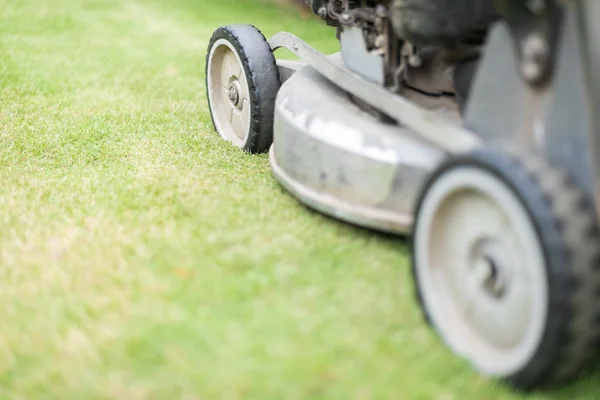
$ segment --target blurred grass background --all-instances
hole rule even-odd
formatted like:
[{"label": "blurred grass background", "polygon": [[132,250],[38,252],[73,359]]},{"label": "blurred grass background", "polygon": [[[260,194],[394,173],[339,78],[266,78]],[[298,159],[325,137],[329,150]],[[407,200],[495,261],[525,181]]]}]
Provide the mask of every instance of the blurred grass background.
[{"label": "blurred grass background", "polygon": [[[440,344],[420,318],[413,297],[404,241],[354,228],[309,211],[287,195],[272,179],[266,156],[249,156],[222,142],[210,124],[204,85],[204,60],[209,37],[220,24],[252,23],[269,36],[281,30],[291,31],[325,53],[338,50],[333,30],[289,3],[252,0],[5,0],[0,3],[0,248],[0,399],[19,400],[50,399],[409,399],[468,400],[525,398],[478,376]],[[597,374],[553,394],[537,394],[530,399],[597,399]]]}]

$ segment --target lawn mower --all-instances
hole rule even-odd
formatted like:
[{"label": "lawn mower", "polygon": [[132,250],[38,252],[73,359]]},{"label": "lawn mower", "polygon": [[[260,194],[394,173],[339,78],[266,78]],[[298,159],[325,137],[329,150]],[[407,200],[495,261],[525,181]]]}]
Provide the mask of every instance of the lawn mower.
[{"label": "lawn mower", "polygon": [[[267,40],[258,29],[248,24],[219,27],[210,39],[206,67],[206,88],[214,128],[222,138],[249,153],[268,152],[273,177],[300,202],[332,217],[367,228],[410,237],[412,272],[416,297],[425,319],[446,345],[481,374],[523,391],[571,382],[594,363],[600,331],[600,252],[598,211],[600,207],[600,114],[593,109],[600,101],[600,25],[594,21],[600,13],[600,0],[505,0],[312,0],[309,7],[335,31],[341,51],[325,56],[291,33],[281,32]],[[298,61],[277,60],[273,52],[283,47],[298,56]]]}]

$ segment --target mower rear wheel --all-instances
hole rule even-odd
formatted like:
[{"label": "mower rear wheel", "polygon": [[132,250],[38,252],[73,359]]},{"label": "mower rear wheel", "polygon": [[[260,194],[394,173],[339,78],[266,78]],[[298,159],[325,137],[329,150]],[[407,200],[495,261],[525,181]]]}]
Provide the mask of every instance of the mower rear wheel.
[{"label": "mower rear wheel", "polygon": [[502,151],[479,150],[473,153],[452,158],[433,173],[424,187],[416,212],[412,248],[413,277],[419,302],[426,318],[452,350],[464,357],[482,374],[508,382],[512,386],[522,390],[563,383],[576,377],[594,353],[599,333],[600,298],[599,239],[596,215],[586,196],[562,173],[546,165],[544,161],[534,156],[516,157]]},{"label": "mower rear wheel", "polygon": [[218,28],[212,36],[209,43],[206,61],[206,85],[208,102],[214,127],[221,137],[236,146],[251,153],[260,153],[268,151],[273,139],[273,125],[275,101],[277,93],[281,85],[275,58],[268,43],[260,31],[251,25],[232,25]]}]

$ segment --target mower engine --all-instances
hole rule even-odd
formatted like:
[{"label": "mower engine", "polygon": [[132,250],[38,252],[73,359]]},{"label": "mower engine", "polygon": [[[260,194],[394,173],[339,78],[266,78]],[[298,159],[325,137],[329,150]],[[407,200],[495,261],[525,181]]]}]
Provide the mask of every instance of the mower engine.
[{"label": "mower engine", "polygon": [[499,17],[491,0],[312,0],[311,5],[314,12],[326,21],[328,25],[337,27],[341,51],[346,66],[354,72],[369,80],[382,85],[428,108],[453,107],[460,109],[465,103],[479,56],[489,25]]}]

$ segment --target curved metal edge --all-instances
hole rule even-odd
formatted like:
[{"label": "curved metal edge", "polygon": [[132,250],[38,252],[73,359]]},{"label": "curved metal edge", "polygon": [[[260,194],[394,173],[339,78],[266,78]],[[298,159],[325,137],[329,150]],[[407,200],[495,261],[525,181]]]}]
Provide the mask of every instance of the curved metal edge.
[{"label": "curved metal edge", "polygon": [[300,58],[304,60],[325,77],[344,90],[372,105],[399,122],[433,144],[451,153],[459,153],[471,150],[480,146],[481,140],[474,133],[439,115],[416,105],[406,99],[387,90],[381,86],[363,79],[349,71],[334,64],[325,56],[292,34],[285,32],[281,32],[274,35],[268,42],[274,52],[280,48],[286,48]]},{"label": "curved metal edge", "polygon": [[343,221],[365,228],[373,229],[378,231],[406,236],[412,231],[413,218],[411,215],[401,214],[382,211],[350,204],[339,200],[332,196],[319,193],[308,188],[297,182],[284,172],[284,171],[277,163],[275,155],[275,145],[273,144],[270,149],[269,154],[269,161],[272,173],[278,183],[302,203],[324,214]]}]

